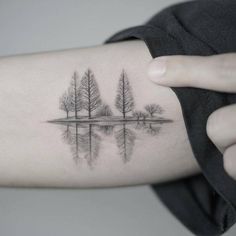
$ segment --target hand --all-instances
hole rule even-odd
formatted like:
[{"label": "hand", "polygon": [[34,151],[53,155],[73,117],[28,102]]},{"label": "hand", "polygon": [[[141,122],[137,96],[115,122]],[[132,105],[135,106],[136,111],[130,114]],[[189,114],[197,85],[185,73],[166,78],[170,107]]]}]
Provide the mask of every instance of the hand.
[{"label": "hand", "polygon": [[[236,53],[230,53],[228,54],[224,54],[212,56],[165,56],[154,59],[151,63],[148,69],[148,75],[151,80],[159,85],[175,87],[193,87],[231,93],[236,93]],[[219,150],[223,153],[224,163],[224,167],[230,176],[236,179],[236,103],[219,109],[214,112],[209,116],[206,129],[209,137]]]}]

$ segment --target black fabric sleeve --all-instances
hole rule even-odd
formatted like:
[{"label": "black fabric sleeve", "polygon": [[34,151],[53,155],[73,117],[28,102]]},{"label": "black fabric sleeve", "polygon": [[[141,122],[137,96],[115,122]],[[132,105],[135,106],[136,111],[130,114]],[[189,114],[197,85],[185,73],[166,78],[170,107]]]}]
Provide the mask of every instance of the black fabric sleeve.
[{"label": "black fabric sleeve", "polygon": [[[178,219],[196,235],[221,235],[235,223],[236,219],[236,182],[227,175],[223,167],[222,155],[208,138],[206,132],[206,125],[207,119],[212,112],[221,107],[229,104],[236,103],[236,94],[228,94],[193,88],[172,88],[176,94],[180,102],[187,131],[194,155],[202,170],[202,174],[184,179],[167,183],[154,185],[152,187],[162,200]],[[236,52],[236,1],[232,0],[199,0],[178,4],[164,10],[156,15],[144,25],[131,28],[118,33],[111,37],[106,43],[116,42],[125,40],[140,39],[144,41],[153,57],[178,54],[187,55],[210,55],[231,52]]]}]

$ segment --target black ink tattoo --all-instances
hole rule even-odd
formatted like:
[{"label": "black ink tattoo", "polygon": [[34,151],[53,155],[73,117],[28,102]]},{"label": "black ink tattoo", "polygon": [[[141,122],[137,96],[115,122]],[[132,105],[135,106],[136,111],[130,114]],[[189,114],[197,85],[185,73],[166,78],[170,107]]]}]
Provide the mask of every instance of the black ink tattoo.
[{"label": "black ink tattoo", "polygon": [[120,77],[118,86],[116,99],[115,103],[116,107],[122,114],[124,119],[126,118],[126,114],[134,109],[134,99],[132,93],[131,88],[127,75],[124,70],[123,70]]},{"label": "black ink tattoo", "polygon": [[[66,118],[57,119],[48,122],[62,125],[63,129],[62,139],[70,146],[74,161],[78,163],[85,160],[90,167],[93,168],[100,153],[100,145],[103,140],[102,137],[114,135],[119,154],[124,163],[130,162],[134,150],[135,142],[137,136],[144,132],[150,136],[155,136],[159,134],[161,130],[161,124],[171,122],[172,120],[161,117],[165,110],[158,104],[147,104],[143,110],[135,110],[135,104],[131,86],[126,72],[122,70],[118,83],[117,92],[114,105],[120,115],[115,115],[111,108],[102,101],[98,86],[94,74],[90,68],[84,74],[80,82],[78,73],[74,71],[70,84],[68,88],[59,99],[59,108],[66,113]],[[81,111],[83,114],[79,115]]]},{"label": "black ink tattoo", "polygon": [[74,112],[75,118],[78,119],[78,113],[81,109],[82,111],[82,105],[81,98],[80,100],[81,94],[79,88],[79,80],[77,72],[74,72],[70,85],[70,87],[68,89],[69,99],[71,104],[70,109],[70,111]]},{"label": "black ink tattoo", "polygon": [[90,120],[92,115],[92,111],[93,111],[99,108],[102,103],[101,101],[100,94],[97,83],[93,73],[89,68],[85,73],[81,81],[80,88],[81,94],[82,96],[81,100],[83,105],[83,109],[85,109],[88,113],[88,117]]},{"label": "black ink tattoo", "polygon": [[115,136],[117,141],[117,145],[119,149],[119,153],[124,162],[125,163],[129,161],[130,161],[131,155],[132,155],[133,149],[135,142],[136,137],[134,132],[130,129],[127,128],[125,122],[117,132],[116,130]]}]

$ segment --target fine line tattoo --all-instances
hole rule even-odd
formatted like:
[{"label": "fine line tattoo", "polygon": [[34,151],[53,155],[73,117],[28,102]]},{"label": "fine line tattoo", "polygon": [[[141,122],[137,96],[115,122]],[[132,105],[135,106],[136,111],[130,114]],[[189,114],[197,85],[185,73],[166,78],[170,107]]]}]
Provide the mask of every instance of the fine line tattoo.
[{"label": "fine line tattoo", "polygon": [[[76,163],[86,160],[89,167],[93,168],[99,156],[101,143],[106,136],[114,136],[117,148],[117,153],[121,158],[124,164],[130,161],[133,153],[137,136],[146,134],[151,137],[157,136],[160,133],[162,124],[172,122],[172,119],[167,119],[161,116],[165,110],[158,104],[153,103],[145,105],[143,110],[135,110],[135,102],[130,82],[127,74],[123,68],[119,78],[114,105],[116,112],[114,113],[109,105],[102,100],[98,85],[96,81],[94,73],[91,69],[87,69],[80,81],[77,71],[74,72],[68,89],[63,93],[59,100],[59,109],[65,112],[66,117],[48,121],[49,123],[59,124],[62,128],[62,137],[65,143],[70,145],[73,158]],[[121,115],[113,115],[118,113]]]}]

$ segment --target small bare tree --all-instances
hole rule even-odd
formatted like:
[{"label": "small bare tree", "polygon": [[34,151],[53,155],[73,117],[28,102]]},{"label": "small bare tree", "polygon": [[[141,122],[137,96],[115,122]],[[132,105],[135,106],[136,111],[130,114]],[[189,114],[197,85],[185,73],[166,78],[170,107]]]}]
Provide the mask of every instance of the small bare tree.
[{"label": "small bare tree", "polygon": [[59,108],[64,111],[66,112],[66,117],[68,120],[69,114],[70,109],[71,111],[71,99],[68,93],[69,92],[66,92],[60,97],[59,102]]},{"label": "small bare tree", "polygon": [[146,119],[148,116],[148,114],[144,112],[142,112],[143,123],[144,122],[145,124]]},{"label": "small bare tree", "polygon": [[138,122],[142,116],[143,112],[141,111],[134,111],[133,114],[133,116],[137,118]]},{"label": "small bare tree", "polygon": [[165,111],[163,109],[160,105],[154,104],[149,104],[145,106],[145,110],[150,114],[151,118],[152,116],[153,118],[154,114],[159,113],[157,114],[161,114]]},{"label": "small bare tree", "polygon": [[123,70],[120,76],[119,82],[118,85],[117,94],[115,102],[116,109],[117,108],[123,115],[124,120],[126,117],[126,113],[133,111],[134,107],[134,100],[131,88],[127,75],[124,70]]}]

